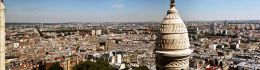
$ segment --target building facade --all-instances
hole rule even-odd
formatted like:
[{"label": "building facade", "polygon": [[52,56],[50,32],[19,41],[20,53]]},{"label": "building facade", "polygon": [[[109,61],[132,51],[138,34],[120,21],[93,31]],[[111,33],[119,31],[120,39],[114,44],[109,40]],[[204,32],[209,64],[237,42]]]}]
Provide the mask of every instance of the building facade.
[{"label": "building facade", "polygon": [[193,50],[189,49],[190,45],[189,41],[188,32],[186,26],[178,13],[178,12],[175,7],[175,0],[171,0],[170,7],[170,8],[167,13],[167,14],[162,22],[162,23],[159,29],[158,36],[156,44],[155,53],[156,51],[156,66],[157,70],[188,70],[189,66],[189,55],[193,52],[191,51]]}]

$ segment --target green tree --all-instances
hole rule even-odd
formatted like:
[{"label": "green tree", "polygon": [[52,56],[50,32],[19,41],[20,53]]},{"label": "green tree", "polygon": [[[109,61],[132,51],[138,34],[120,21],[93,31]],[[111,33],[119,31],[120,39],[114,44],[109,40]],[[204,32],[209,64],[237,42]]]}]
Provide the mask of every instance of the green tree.
[{"label": "green tree", "polygon": [[54,64],[49,68],[46,70],[64,70],[57,61],[56,63],[52,63]]},{"label": "green tree", "polygon": [[75,65],[73,68],[73,70],[116,70],[106,61],[102,60],[98,60],[95,62],[88,61]]},{"label": "green tree", "polygon": [[141,66],[137,67],[132,69],[133,70],[148,70],[150,69],[146,66]]}]

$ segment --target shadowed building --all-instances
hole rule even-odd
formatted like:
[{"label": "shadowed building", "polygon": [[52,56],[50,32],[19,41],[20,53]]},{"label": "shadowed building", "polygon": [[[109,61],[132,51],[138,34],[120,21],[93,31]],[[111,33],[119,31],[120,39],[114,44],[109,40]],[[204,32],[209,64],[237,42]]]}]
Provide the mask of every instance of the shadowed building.
[{"label": "shadowed building", "polygon": [[162,22],[162,23],[159,29],[160,29],[157,40],[156,45],[155,52],[156,50],[156,58],[157,70],[188,70],[189,66],[189,55],[193,52],[191,51],[193,50],[189,49],[190,45],[189,41],[188,32],[186,26],[182,20],[175,7],[175,0],[171,0],[170,7],[170,8],[168,11],[166,16]]},{"label": "shadowed building", "polygon": [[3,4],[3,0],[0,0],[0,70],[5,70],[5,8]]}]

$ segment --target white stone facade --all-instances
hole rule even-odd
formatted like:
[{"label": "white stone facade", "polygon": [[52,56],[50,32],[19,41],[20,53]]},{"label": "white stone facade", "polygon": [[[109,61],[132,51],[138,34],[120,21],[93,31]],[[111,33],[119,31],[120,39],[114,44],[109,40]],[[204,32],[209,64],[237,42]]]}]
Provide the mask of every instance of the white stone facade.
[{"label": "white stone facade", "polygon": [[5,8],[2,2],[2,0],[0,0],[0,70],[5,70]]},{"label": "white stone facade", "polygon": [[175,7],[175,0],[171,0],[170,8],[160,27],[160,28],[156,45],[157,46],[155,50],[156,52],[156,56],[157,70],[187,70],[189,66],[189,56],[192,52],[193,51],[189,49],[190,45],[189,41],[188,32],[186,26],[178,13],[178,12]]}]

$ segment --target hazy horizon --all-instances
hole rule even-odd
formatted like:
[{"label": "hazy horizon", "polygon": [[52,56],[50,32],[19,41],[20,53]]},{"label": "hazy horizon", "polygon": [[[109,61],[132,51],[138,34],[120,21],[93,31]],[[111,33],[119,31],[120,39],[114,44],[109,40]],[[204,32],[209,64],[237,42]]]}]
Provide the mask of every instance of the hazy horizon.
[{"label": "hazy horizon", "polygon": [[[69,0],[5,0],[6,12],[6,18],[7,22],[35,23],[55,23],[78,22],[161,22],[166,13],[169,8],[169,0],[97,0],[79,0],[75,1]],[[260,0],[177,0],[177,8],[182,17],[184,21],[206,21],[227,20],[259,20],[260,10],[258,7],[260,6]]]}]

